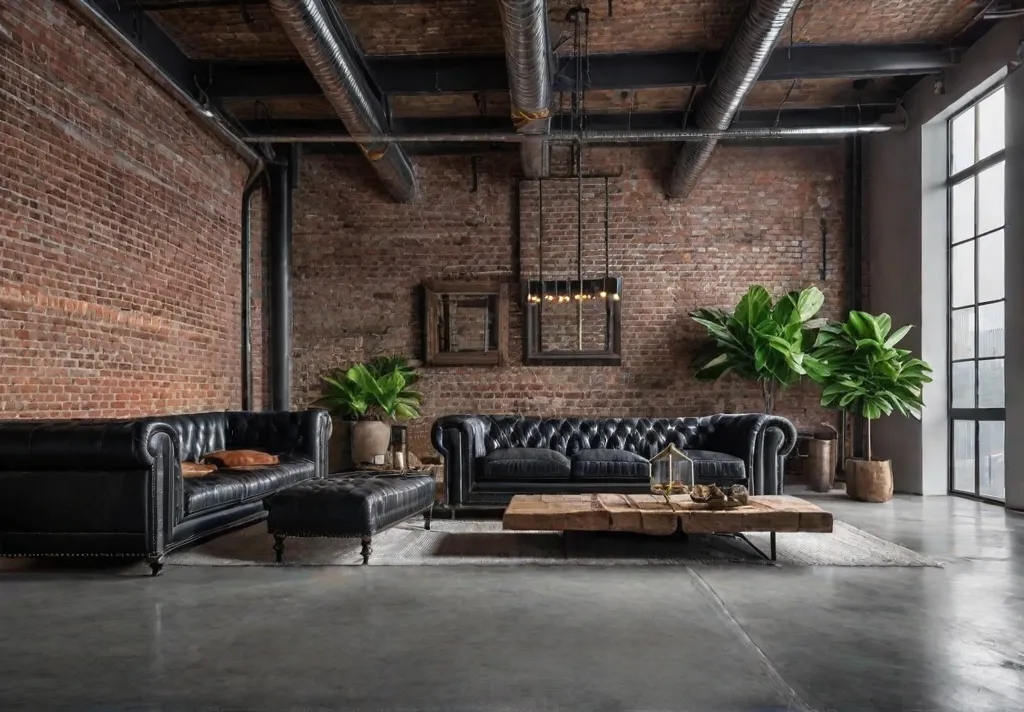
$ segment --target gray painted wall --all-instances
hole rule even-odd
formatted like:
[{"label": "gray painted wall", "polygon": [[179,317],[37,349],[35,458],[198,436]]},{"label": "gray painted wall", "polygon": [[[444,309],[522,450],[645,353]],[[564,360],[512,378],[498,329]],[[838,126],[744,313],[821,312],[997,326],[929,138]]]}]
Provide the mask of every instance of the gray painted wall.
[{"label": "gray painted wall", "polygon": [[[934,79],[925,79],[908,94],[905,101],[909,124],[906,132],[868,136],[865,145],[864,174],[864,216],[869,264],[870,288],[868,310],[891,314],[895,326],[910,323],[918,326],[903,342],[934,366],[936,379],[924,392],[926,406],[922,421],[894,417],[879,419],[872,429],[875,457],[892,458],[896,491],[924,494],[946,494],[948,478],[948,452],[946,347],[947,337],[946,199],[944,188],[946,157],[946,119],[1007,74],[1008,65],[1017,60],[1017,49],[1024,35],[1024,23],[1005,20],[968,51],[961,63],[944,74],[945,93],[936,94]],[[1024,321],[1024,284],[1021,270],[1007,269],[1007,405],[1024,392],[1024,335],[1017,337],[1018,345],[1008,336],[1015,332],[1011,314]],[[1022,461],[1009,450],[1012,443],[1024,452],[1024,441],[1016,445],[1014,435],[1024,423],[1024,406],[1007,408],[1007,505],[1024,509],[1024,483],[1012,463]],[[1015,154],[1024,151],[1024,128],[1008,131],[1007,195],[1014,195],[1014,174],[1020,174],[1015,185],[1024,185],[1024,161],[1013,168]],[[1007,200],[1007,263],[1016,264],[1009,245],[1024,242],[1023,232],[1024,206],[1013,212],[1014,200]],[[1008,117],[1024,117],[1024,91],[1007,93]]]}]

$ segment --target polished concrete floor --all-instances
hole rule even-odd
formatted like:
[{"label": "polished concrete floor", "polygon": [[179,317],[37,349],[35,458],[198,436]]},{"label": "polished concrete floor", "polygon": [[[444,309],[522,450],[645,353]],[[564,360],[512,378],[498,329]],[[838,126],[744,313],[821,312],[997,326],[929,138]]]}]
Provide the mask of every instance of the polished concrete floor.
[{"label": "polished concrete floor", "polygon": [[660,710],[715,711],[836,710],[1007,711],[1024,709],[1024,515],[961,499],[900,497],[884,506],[853,503],[840,494],[815,499],[842,520],[941,560],[946,568],[773,568],[752,566],[523,568],[382,567],[306,569],[169,567],[159,579],[91,569],[0,573],[0,710],[594,710]]}]

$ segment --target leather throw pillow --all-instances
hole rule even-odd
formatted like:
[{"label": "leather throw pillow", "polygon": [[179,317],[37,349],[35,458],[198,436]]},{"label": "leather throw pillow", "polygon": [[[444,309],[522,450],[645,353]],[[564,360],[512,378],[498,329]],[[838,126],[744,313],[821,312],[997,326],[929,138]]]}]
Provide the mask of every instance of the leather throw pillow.
[{"label": "leather throw pillow", "polygon": [[202,462],[214,464],[221,468],[245,468],[254,466],[273,465],[280,463],[278,456],[255,450],[223,450],[209,453],[203,456]]},{"label": "leather throw pillow", "polygon": [[202,464],[195,462],[185,461],[180,463],[181,467],[182,477],[187,478],[198,477],[206,475],[216,471],[217,467],[212,464]]}]

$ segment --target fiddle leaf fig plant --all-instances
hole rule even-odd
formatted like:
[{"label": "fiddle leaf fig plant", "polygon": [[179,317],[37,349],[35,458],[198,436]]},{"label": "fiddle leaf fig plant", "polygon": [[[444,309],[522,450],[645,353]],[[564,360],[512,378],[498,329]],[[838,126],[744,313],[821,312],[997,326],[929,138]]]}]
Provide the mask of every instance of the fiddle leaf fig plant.
[{"label": "fiddle leaf fig plant", "polygon": [[813,286],[800,291],[790,292],[774,303],[771,296],[763,286],[755,285],[750,287],[732,312],[714,308],[700,308],[689,315],[706,329],[713,342],[712,347],[695,361],[696,377],[702,380],[716,380],[730,371],[761,384],[765,413],[773,412],[778,390],[792,385],[805,375],[819,382],[826,374],[825,367],[816,356],[808,353],[816,339],[815,329],[825,322],[814,318],[823,305],[824,297],[821,291]]},{"label": "fiddle leaf fig plant", "polygon": [[923,405],[922,386],[931,381],[932,369],[927,363],[912,356],[910,350],[895,347],[912,328],[909,324],[891,332],[891,317],[887,314],[874,315],[859,311],[851,311],[845,323],[830,322],[819,330],[813,351],[814,357],[826,364],[827,374],[823,380],[822,406],[831,406],[859,414],[866,419],[867,458],[872,461],[870,421],[895,412],[919,419]]}]

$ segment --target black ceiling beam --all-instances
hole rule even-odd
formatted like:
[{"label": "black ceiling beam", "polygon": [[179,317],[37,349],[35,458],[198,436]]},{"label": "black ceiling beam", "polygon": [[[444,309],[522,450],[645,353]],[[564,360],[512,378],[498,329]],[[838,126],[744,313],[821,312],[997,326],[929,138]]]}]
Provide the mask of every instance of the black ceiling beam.
[{"label": "black ceiling beam", "polygon": [[[928,45],[911,44],[907,45],[800,45],[776,49],[761,77],[761,81],[802,79],[849,78],[920,75],[938,72],[958,61],[958,53]],[[445,93],[507,90],[507,72],[503,55],[415,56],[367,57],[367,65],[385,94]],[[683,52],[632,52],[590,55],[590,89],[621,90],[696,84],[704,82],[713,75],[718,61],[717,53]],[[222,98],[263,98],[316,95],[320,90],[300,61],[219,61],[197,62],[197,73],[204,76],[211,71],[213,78],[213,93]],[[572,91],[574,84],[567,59],[562,58],[554,82],[554,91]]]},{"label": "black ceiling beam", "polygon": [[124,35],[130,39],[137,49],[158,65],[164,74],[189,96],[197,97],[196,76],[193,64],[172,39],[152,20],[144,12],[124,9],[124,5],[116,0],[88,0],[90,4],[106,17]]},{"label": "black ceiling beam", "polygon": [[[895,104],[870,104],[859,107],[851,106],[773,110],[743,110],[732,124],[733,128],[761,128],[774,126],[792,128],[833,126],[852,126],[878,122],[884,115],[895,111]],[[438,134],[492,132],[505,135],[513,131],[509,119],[504,116],[459,116],[453,117],[418,117],[393,119],[392,128],[395,134]],[[587,115],[586,126],[590,130],[612,131],[674,129],[683,127],[685,111],[665,111],[633,114],[617,113],[606,114],[592,113]],[[345,126],[337,119],[290,119],[286,120],[260,120],[243,122],[244,129],[252,134],[293,135],[304,136],[337,134],[346,136]],[[560,130],[560,114],[555,114],[552,120],[552,131]],[[564,124],[567,131],[570,123],[566,115]]]},{"label": "black ceiling beam", "polygon": [[[146,12],[218,8],[236,8],[249,7],[267,4],[268,0],[122,0],[121,7],[126,10],[138,10]],[[338,5],[407,5],[426,4],[437,0],[334,0]]]}]

